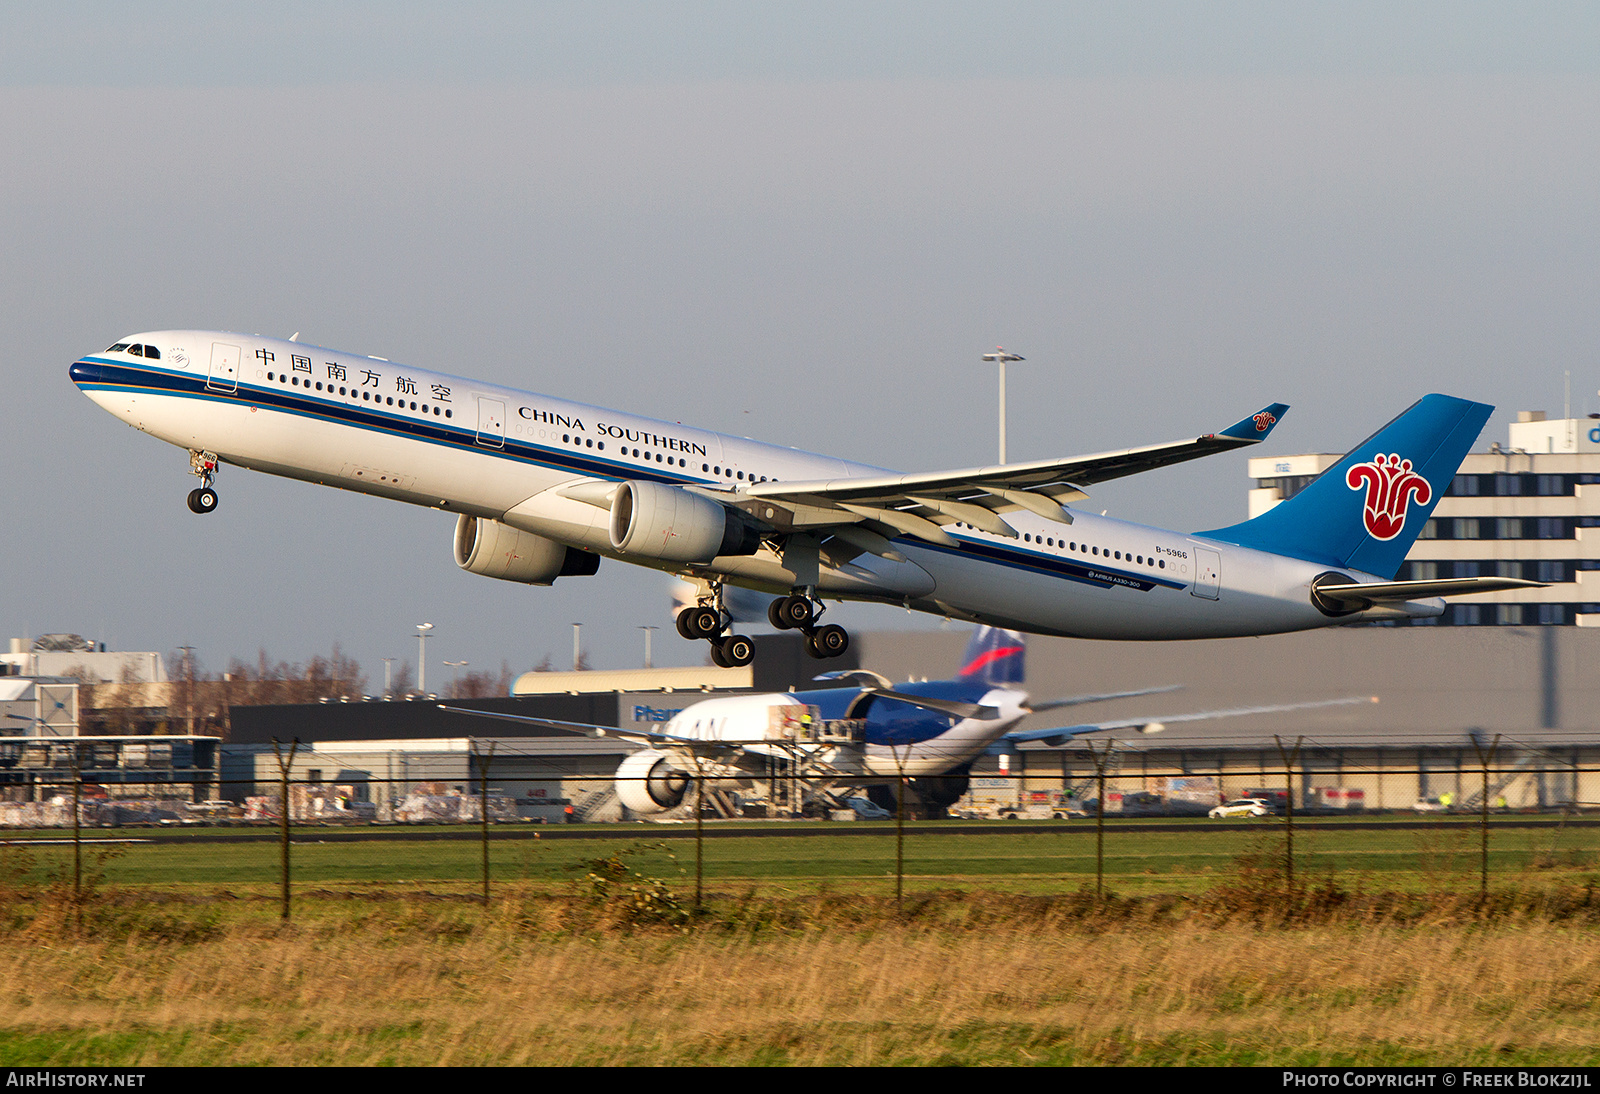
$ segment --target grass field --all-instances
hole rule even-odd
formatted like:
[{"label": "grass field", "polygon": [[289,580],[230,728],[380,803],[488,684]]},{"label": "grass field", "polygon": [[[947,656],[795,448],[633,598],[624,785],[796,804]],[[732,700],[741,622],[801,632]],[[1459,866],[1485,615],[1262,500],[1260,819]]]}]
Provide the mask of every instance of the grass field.
[{"label": "grass field", "polygon": [[1093,897],[1093,829],[955,835],[920,826],[908,835],[908,899],[893,901],[893,829],[867,836],[707,839],[705,908],[692,908],[693,843],[638,830],[595,840],[495,840],[496,883],[489,906],[477,902],[478,843],[414,838],[355,843],[297,842],[293,920],[279,919],[274,843],[222,843],[216,833],[194,832],[171,844],[127,845],[102,862],[92,849],[81,900],[63,880],[66,846],[6,847],[0,856],[0,1061],[11,1066],[210,1064],[1584,1064],[1600,1064],[1600,873],[1592,864],[1592,829],[1496,831],[1496,875],[1487,901],[1477,896],[1477,831],[1444,824],[1411,831],[1297,831],[1304,885],[1286,896],[1277,827],[1107,832],[1108,898]]}]

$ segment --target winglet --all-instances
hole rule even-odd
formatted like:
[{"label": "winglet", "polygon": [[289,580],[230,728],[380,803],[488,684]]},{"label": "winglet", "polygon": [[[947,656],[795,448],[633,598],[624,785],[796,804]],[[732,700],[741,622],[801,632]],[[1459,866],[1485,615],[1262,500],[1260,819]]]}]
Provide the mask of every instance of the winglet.
[{"label": "winglet", "polygon": [[1289,408],[1287,404],[1274,403],[1228,427],[1218,435],[1254,443],[1265,439]]}]

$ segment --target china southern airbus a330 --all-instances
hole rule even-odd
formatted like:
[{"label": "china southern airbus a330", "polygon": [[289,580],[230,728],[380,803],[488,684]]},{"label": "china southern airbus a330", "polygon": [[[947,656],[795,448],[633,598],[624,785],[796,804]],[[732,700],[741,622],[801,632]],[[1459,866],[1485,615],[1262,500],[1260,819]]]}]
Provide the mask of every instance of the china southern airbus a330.
[{"label": "china southern airbus a330", "polygon": [[596,572],[602,557],[678,573],[696,584],[697,604],[677,617],[682,635],[711,641],[713,660],[732,666],[750,662],[754,646],[729,630],[721,599],[724,581],[778,594],[769,614],[775,626],[802,630],[813,656],[834,657],[848,648],[848,634],[837,625],[817,625],[825,600],[865,600],[1044,635],[1146,640],[1262,635],[1365,620],[1439,615],[1442,596],[1532,585],[1513,578],[1393,581],[1407,552],[1493,408],[1442,394],[1425,396],[1290,500],[1245,523],[1190,535],[1100,517],[1068,507],[1096,483],[1260,442],[1288,408],[1275,403],[1214,434],[1122,451],[945,472],[901,473],[290,341],[201,330],[135,334],[70,365],[70,377],[89,398],[131,425],[189,452],[190,471],[201,479],[188,504],[198,514],[217,507],[213,478],[223,463],[455,512],[455,561],[475,574],[537,585]]}]

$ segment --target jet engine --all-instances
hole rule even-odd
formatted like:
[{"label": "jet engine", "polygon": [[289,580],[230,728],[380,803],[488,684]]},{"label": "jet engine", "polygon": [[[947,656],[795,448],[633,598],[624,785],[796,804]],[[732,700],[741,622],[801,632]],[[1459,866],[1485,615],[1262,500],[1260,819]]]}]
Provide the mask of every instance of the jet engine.
[{"label": "jet engine", "polygon": [[673,486],[654,482],[626,481],[617,490],[611,506],[609,532],[611,545],[618,551],[674,562],[707,562],[718,556],[754,554],[760,548],[761,532],[755,521],[741,510],[732,509],[702,495]]},{"label": "jet engine", "polygon": [[618,768],[615,778],[616,793],[623,805],[636,814],[649,814],[662,812],[680,805],[690,784],[690,774],[674,766],[668,753],[655,749],[647,749],[635,753],[626,758]]},{"label": "jet engine", "polygon": [[588,576],[597,573],[600,555],[571,548],[546,538],[520,530],[490,519],[473,517],[463,514],[458,519],[454,539],[454,555],[458,566],[472,573],[504,580],[547,586],[560,576]]}]

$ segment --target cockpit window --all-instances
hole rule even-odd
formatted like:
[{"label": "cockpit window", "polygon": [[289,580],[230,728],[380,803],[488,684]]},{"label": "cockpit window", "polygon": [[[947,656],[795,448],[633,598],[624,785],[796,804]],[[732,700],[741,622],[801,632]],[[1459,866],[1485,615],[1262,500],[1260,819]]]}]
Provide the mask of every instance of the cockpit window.
[{"label": "cockpit window", "polygon": [[161,355],[159,349],[152,345],[144,345],[144,356],[148,359],[160,359]]},{"label": "cockpit window", "polygon": [[135,343],[134,345],[130,346],[127,352],[135,356],[144,356],[144,346]]},{"label": "cockpit window", "polygon": [[129,347],[129,343],[118,343],[109,348],[106,352],[119,352],[127,350]]}]

